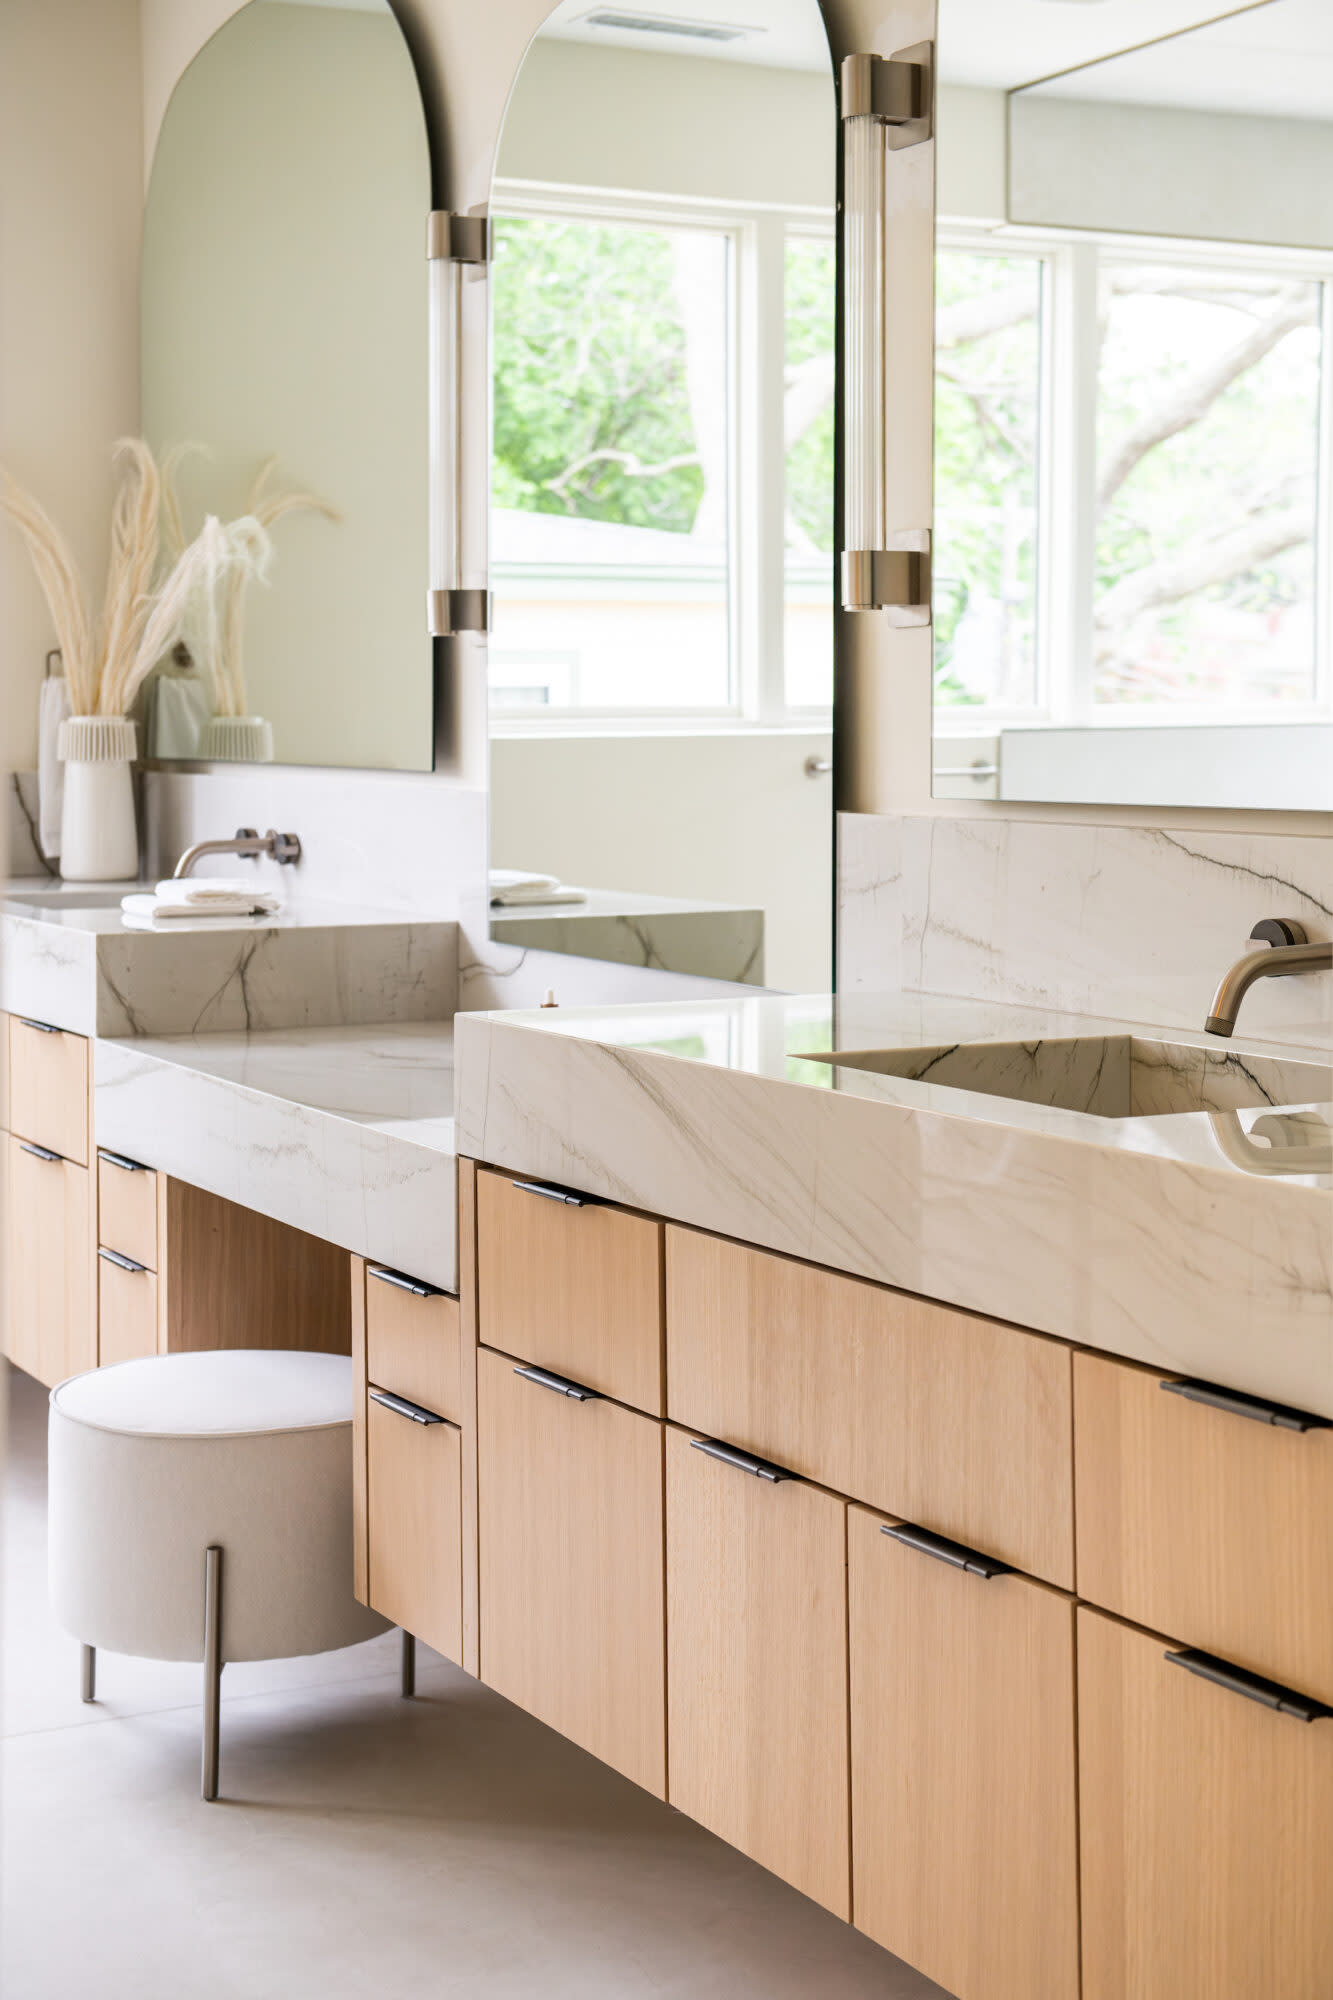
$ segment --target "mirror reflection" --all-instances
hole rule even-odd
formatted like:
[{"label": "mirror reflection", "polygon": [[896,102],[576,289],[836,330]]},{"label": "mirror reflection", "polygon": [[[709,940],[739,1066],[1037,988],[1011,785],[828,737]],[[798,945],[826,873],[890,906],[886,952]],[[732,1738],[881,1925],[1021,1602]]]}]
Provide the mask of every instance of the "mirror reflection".
[{"label": "mirror reflection", "polygon": [[833,654],[834,216],[837,129],[830,52],[816,0],[750,0],[715,19],[677,1],[643,12],[563,0],[529,47],[502,128],[493,201],[491,636],[493,936],[506,941],[805,991],[830,983],[831,786],[829,773]]},{"label": "mirror reflection", "polygon": [[1203,6],[1164,8],[1160,36],[1144,46],[1133,0],[1109,0],[1065,23],[1052,61],[1051,8],[1014,0],[978,11],[974,0],[942,0],[937,234],[935,794],[1173,805],[1333,806],[1333,700],[1326,607],[1333,552],[1324,497],[1333,460],[1326,330],[1333,263],[1333,15],[1317,0],[1269,0],[1203,22]]}]

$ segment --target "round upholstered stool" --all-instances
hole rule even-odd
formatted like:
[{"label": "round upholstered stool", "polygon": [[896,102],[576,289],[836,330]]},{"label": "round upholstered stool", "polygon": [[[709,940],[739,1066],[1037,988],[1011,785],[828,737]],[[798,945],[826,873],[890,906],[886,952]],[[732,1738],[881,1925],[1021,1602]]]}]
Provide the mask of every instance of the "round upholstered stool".
[{"label": "round upholstered stool", "polygon": [[302,1656],[355,1644],[386,1629],[386,1621],[360,1604],[353,1594],[352,1513],[352,1363],[346,1357],[290,1351],[204,1351],[135,1360],[70,1378],[51,1393],[49,1440],[49,1582],[54,1615],[84,1646],[84,1699],[93,1699],[96,1648],[162,1660],[204,1662],[203,1795],[216,1798],[220,1677],[223,1662]]}]

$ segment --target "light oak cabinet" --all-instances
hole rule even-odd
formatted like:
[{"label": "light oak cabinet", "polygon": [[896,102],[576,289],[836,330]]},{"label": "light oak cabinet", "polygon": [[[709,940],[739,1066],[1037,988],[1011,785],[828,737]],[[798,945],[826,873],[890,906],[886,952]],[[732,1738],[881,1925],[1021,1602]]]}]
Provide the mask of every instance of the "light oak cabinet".
[{"label": "light oak cabinet", "polygon": [[849,1916],[846,1576],[846,1503],[734,1451],[722,1458],[715,1443],[669,1427],[666,1440],[669,1799],[673,1804],[844,1919]]},{"label": "light oak cabinet", "polygon": [[32,1019],[13,1015],[8,1017],[9,1071],[9,1130],[18,1137],[47,1148],[86,1169],[90,1156],[91,1105],[89,1043],[84,1037]]},{"label": "light oak cabinet", "polygon": [[159,1205],[163,1192],[163,1178],[155,1171],[123,1155],[99,1147],[96,1159],[99,1244],[155,1273],[159,1264]]},{"label": "light oak cabinet", "polygon": [[1254,1699],[1181,1666],[1178,1648],[1089,1608],[1078,1611],[1080,1798],[1083,1930],[1083,2000],[1326,2000],[1333,1991],[1333,1718],[1326,1713],[1308,1721]]},{"label": "light oak cabinet", "polygon": [[7,1173],[5,1233],[7,1278],[7,1351],[13,1363],[48,1386],[96,1365],[96,1335],[92,1296],[93,1222],[90,1171],[31,1141],[11,1135],[6,1142]]},{"label": "light oak cabinet", "polygon": [[459,1301],[435,1287],[383,1265],[368,1263],[365,1267],[365,1309],[366,1373],[368,1382],[389,1389],[457,1425],[462,1417],[461,1340]]},{"label": "light oak cabinet", "polygon": [[367,1548],[369,1601],[380,1613],[457,1663],[461,1657],[461,1441],[458,1427],[416,1404],[371,1386],[367,1397]]},{"label": "light oak cabinet", "polygon": [[572,1394],[519,1373],[514,1358],[484,1349],[477,1355],[481,1677],[492,1687],[653,1793],[666,1795],[662,1423],[569,1384]]},{"label": "light oak cabinet", "polygon": [[97,1268],[98,1302],[98,1365],[105,1366],[158,1353],[159,1328],[158,1279],[154,1272],[108,1249],[99,1249]]},{"label": "light oak cabinet", "polygon": [[1075,1762],[1074,1606],[1070,1598],[946,1542],[854,1505],[848,1523],[853,1901],[856,1926],[963,2000],[1075,2000],[1079,1977],[1078,1869]]}]

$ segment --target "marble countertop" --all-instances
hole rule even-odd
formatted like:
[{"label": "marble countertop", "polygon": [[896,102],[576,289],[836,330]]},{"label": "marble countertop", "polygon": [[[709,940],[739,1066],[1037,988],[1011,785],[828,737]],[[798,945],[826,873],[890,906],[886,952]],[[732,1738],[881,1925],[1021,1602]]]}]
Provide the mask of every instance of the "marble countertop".
[{"label": "marble countertop", "polygon": [[[457,1148],[463,1154],[1079,1342],[1333,1415],[1333,1094],[1324,1087],[1294,1102],[1263,1084],[1283,1062],[1312,1064],[1324,1085],[1331,1057],[1327,1030],[1223,1044],[1197,1030],[926,995],[759,996],[650,1006],[460,1016],[457,1022]],[[1076,1039],[1112,1057],[1129,1041],[1171,1043],[1185,1072],[1208,1057],[1227,1058],[1237,1103],[1210,1109],[1115,1117],[810,1059],[834,1052],[951,1051],[959,1042],[1016,1045],[1024,1054]],[[1104,1063],[1083,1047],[1085,1102],[1096,1103]]]},{"label": "marble countertop", "polygon": [[764,971],[764,913],[762,908],[589,888],[582,903],[491,905],[490,934],[495,941],[610,962],[761,985]]}]

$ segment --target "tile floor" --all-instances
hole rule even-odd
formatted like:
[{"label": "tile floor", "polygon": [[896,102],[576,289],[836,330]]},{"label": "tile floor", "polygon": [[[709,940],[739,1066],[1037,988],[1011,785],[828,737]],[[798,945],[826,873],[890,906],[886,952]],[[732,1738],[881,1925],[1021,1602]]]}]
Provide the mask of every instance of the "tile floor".
[{"label": "tile floor", "polygon": [[210,1807],[198,1799],[198,1668],[101,1655],[96,1706],[79,1702],[79,1647],[51,1623],[45,1597],[45,1391],[11,1372],[5,1496],[3,1875],[0,1988],[8,2000],[380,2000],[664,2000],[939,2000],[942,1992],[792,1890],[422,1648],[415,1702],[398,1698],[396,1634],[322,1658],[228,1668],[223,1681],[222,1800]]}]

